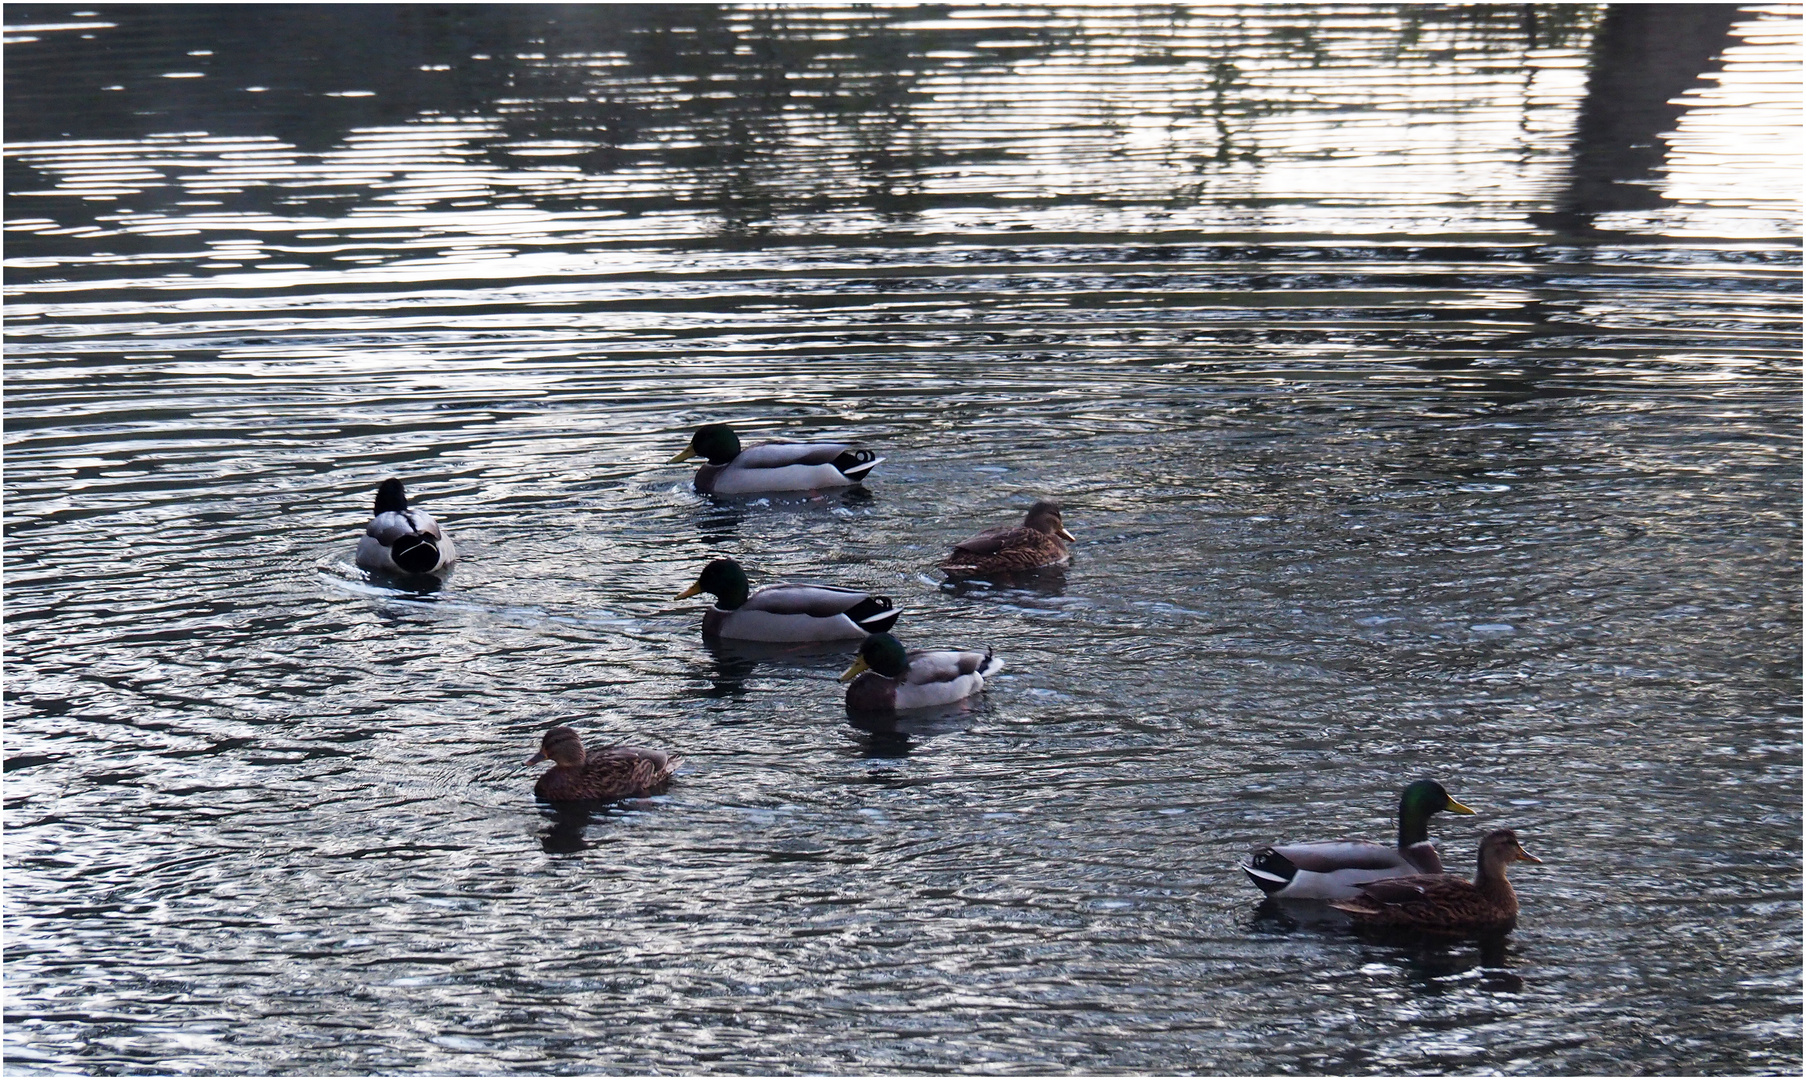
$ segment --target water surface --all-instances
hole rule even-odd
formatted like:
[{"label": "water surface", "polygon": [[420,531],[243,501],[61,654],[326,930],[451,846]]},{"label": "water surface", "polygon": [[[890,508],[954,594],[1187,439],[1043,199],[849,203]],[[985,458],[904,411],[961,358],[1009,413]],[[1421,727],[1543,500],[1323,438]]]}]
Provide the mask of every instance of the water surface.
[{"label": "water surface", "polygon": [[[1801,1062],[1798,8],[1347,8],[7,7],[6,1064],[16,1073],[751,1072],[1798,1073]],[[1428,774],[1481,813],[1436,824],[1449,863],[1467,869],[1484,830],[1513,826],[1545,864],[1515,871],[1525,913],[1505,952],[1367,942],[1326,912],[1265,910],[1235,864],[1257,842],[1388,832],[1399,788]],[[980,701],[883,732],[849,724],[834,679],[847,654],[710,648],[681,589],[723,553],[763,580],[819,579],[883,590],[906,609],[897,631],[911,645],[992,644],[1008,665]],[[724,419],[762,437],[858,437],[886,455],[865,493],[711,502],[665,461],[701,422]],[[688,763],[667,796],[583,817],[535,807],[525,759],[550,723],[681,751]],[[932,568],[953,541],[1051,494],[1066,501],[1073,567],[1033,587],[950,590]],[[349,563],[377,482],[392,474],[453,532],[464,559],[442,590],[414,595],[365,580]]]}]

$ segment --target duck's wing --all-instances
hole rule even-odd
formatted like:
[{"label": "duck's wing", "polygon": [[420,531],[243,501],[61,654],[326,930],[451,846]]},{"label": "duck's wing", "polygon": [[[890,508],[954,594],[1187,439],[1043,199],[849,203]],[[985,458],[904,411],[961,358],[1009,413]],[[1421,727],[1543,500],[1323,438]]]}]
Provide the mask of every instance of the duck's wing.
[{"label": "duck's wing", "polygon": [[805,443],[771,442],[754,446],[744,450],[732,460],[733,467],[744,469],[781,468],[796,465],[811,465],[832,464],[842,455],[854,448],[848,443]]},{"label": "duck's wing", "polygon": [[1279,854],[1299,870],[1322,874],[1348,870],[1374,871],[1397,870],[1401,873],[1412,873],[1414,868],[1396,848],[1373,842],[1357,840],[1335,840],[1270,846],[1257,850]]},{"label": "duck's wing", "polygon": [[[738,610],[743,611],[755,610],[788,615],[806,615],[822,619],[845,613],[872,597],[864,591],[841,587],[799,584],[773,584],[757,589]],[[888,608],[891,602],[884,600],[884,606]]]},{"label": "duck's wing", "polygon": [[908,653],[908,665],[904,681],[912,685],[923,685],[950,682],[972,674],[988,676],[1001,669],[1002,663],[988,650],[984,652],[947,650],[933,651],[919,650]]},{"label": "duck's wing", "polygon": [[971,568],[987,572],[997,571],[1030,570],[1063,562],[1068,558],[1066,547],[1057,537],[1024,527],[1003,527],[984,532],[961,542],[942,563],[944,569],[955,570]]},{"label": "duck's wing", "polygon": [[1025,540],[1020,534],[1044,535],[1022,526],[1000,526],[985,530],[954,545],[953,550],[956,556],[961,553],[976,555],[993,554],[1007,547],[1020,544]]},{"label": "duck's wing", "polygon": [[1416,902],[1474,891],[1471,883],[1455,875],[1441,874],[1423,874],[1384,879],[1365,883],[1360,887],[1363,896],[1379,904],[1396,904]]},{"label": "duck's wing", "polygon": [[668,781],[682,761],[680,757],[661,750],[630,746],[612,746],[586,756],[584,777],[600,788],[626,790],[631,795],[651,793]]},{"label": "duck's wing", "polygon": [[410,509],[401,511],[389,511],[376,515],[368,525],[366,535],[373,537],[385,546],[392,546],[395,541],[411,536],[423,535],[438,540],[442,535],[441,529],[430,515],[422,511]]}]

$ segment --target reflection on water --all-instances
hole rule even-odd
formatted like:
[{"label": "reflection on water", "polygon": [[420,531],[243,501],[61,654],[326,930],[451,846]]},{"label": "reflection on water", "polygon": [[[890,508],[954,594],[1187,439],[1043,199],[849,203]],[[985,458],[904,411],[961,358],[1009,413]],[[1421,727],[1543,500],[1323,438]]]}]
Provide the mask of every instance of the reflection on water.
[{"label": "reflection on water", "polygon": [[[362,6],[325,15],[305,7],[194,7],[78,19],[62,9],[12,8],[8,173],[15,266],[55,266],[67,277],[171,288],[196,275],[229,289],[309,287],[322,272],[387,283],[396,267],[451,286],[496,275],[635,276],[646,252],[602,254],[596,246],[726,234],[776,240],[893,229],[992,234],[1021,229],[1205,228],[1294,235],[1328,227],[1377,235],[1499,233],[1555,197],[1563,214],[1601,226],[1599,212],[1662,210],[1661,230],[1762,236],[1743,208],[1790,214],[1792,184],[1759,170],[1719,178],[1741,206],[1678,204],[1650,187],[1676,116],[1703,103],[1690,89],[1722,67],[1736,16],[1731,8],[1617,9],[1599,24],[1593,7],[1352,9],[1322,22],[1287,9],[1077,9],[1061,17],[1008,9],[745,10],[707,6],[526,9]],[[1788,130],[1770,102],[1742,100],[1722,121],[1752,132]],[[526,323],[543,325],[562,305],[540,294]],[[1776,51],[1756,34],[1738,46],[1760,64]],[[660,294],[666,312],[688,307],[680,288]],[[272,57],[267,40],[298,44]]]},{"label": "reflection on water", "polygon": [[981,577],[952,577],[943,582],[940,589],[953,596],[993,595],[1009,599],[1011,593],[1027,595],[1022,598],[1062,596],[1066,585],[1068,566],[1054,566],[1025,571],[997,571],[988,573]]},{"label": "reflection on water", "polygon": [[[8,5],[7,13],[6,724],[6,1060],[11,1072],[1575,1072],[1796,1072],[1800,1069],[1799,13],[1793,6],[965,7]],[[1511,825],[1547,863],[1520,883],[1521,927],[1503,943],[1405,944],[1362,938],[1326,908],[1266,908],[1235,866],[1248,847],[1282,838],[1387,834],[1400,776],[1454,776],[1479,815],[1438,834],[1447,853]],[[963,707],[883,719],[848,716],[837,675],[852,652],[711,644],[679,591],[722,554],[773,580],[828,580],[893,596],[907,644],[992,644],[1007,666]],[[667,459],[705,421],[768,438],[857,438],[887,457],[868,487],[814,498],[705,499]],[[670,792],[639,805],[574,812],[535,805],[525,756],[553,722],[686,756]],[[435,592],[390,588],[350,566],[375,483],[397,473],[423,484],[462,561]],[[946,584],[935,568],[952,543],[1020,512],[1024,492],[1066,499],[1074,563],[1033,581]]]},{"label": "reflection on water", "polygon": [[1600,214],[1624,210],[1649,210],[1674,204],[1655,184],[1664,166],[1668,146],[1662,135],[1674,130],[1681,115],[1694,103],[1685,96],[1722,70],[1738,11],[1729,5],[1681,4],[1663,6],[1626,4],[1608,6],[1594,41],[1586,93],[1577,121],[1568,185],[1558,198],[1558,210],[1540,219],[1555,225],[1587,229]]}]

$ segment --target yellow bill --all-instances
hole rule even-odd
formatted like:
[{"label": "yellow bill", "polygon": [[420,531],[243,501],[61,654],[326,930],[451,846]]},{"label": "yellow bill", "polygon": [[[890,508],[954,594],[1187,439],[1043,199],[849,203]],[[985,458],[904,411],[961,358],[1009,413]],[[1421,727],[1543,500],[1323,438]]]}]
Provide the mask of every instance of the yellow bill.
[{"label": "yellow bill", "polygon": [[703,585],[699,582],[694,584],[676,596],[674,599],[680,600],[688,598],[696,595],[703,591]]},{"label": "yellow bill", "polygon": [[839,682],[849,682],[863,672],[869,670],[869,666],[863,656],[856,658],[846,671],[839,676]]},{"label": "yellow bill", "polygon": [[673,464],[680,463],[698,455],[692,445],[687,445],[684,450],[667,462],[667,464]]}]

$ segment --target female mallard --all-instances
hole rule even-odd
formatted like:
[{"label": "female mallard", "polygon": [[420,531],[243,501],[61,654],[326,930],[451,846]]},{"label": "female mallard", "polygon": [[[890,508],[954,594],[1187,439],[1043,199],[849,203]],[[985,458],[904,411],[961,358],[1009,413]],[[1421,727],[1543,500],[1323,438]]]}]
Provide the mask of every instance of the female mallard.
[{"label": "female mallard", "polygon": [[1076,539],[1063,527],[1061,507],[1057,501],[1044,500],[1033,504],[1021,526],[1001,526],[986,530],[955,545],[951,554],[941,565],[942,571],[959,576],[1031,570],[1066,564],[1070,557],[1066,543]]},{"label": "female mallard", "polygon": [[556,764],[539,778],[533,791],[539,800],[551,802],[581,801],[610,802],[655,794],[666,785],[683,759],[663,751],[627,746],[612,746],[586,754],[578,734],[570,727],[556,726],[545,733],[539,751],[525,763],[530,766],[550,759]]},{"label": "female mallard", "polygon": [[1454,874],[1426,874],[1394,878],[1366,883],[1355,898],[1330,901],[1330,906],[1352,914],[1359,925],[1429,933],[1470,934],[1504,934],[1515,928],[1519,909],[1517,897],[1506,877],[1507,866],[1514,861],[1542,862],[1524,850],[1513,830],[1499,830],[1488,834],[1480,844],[1477,876],[1472,883]]},{"label": "female mallard", "polygon": [[905,651],[901,643],[887,632],[868,636],[853,664],[839,677],[841,682],[851,682],[846,695],[847,708],[859,712],[889,712],[948,705],[982,691],[985,677],[996,673],[1003,665],[988,648],[984,653],[973,651]]},{"label": "female mallard", "polygon": [[390,477],[380,484],[374,503],[374,516],[358,545],[355,557],[356,566],[367,571],[394,574],[439,574],[447,570],[457,557],[453,544],[430,515],[423,511],[409,508],[402,481]]},{"label": "female mallard", "polygon": [[707,494],[736,494],[783,491],[803,491],[860,484],[869,470],[881,461],[873,452],[844,443],[821,442],[817,443],[767,442],[743,451],[736,433],[726,424],[707,424],[698,429],[687,447],[669,462],[676,463],[701,455],[710,462],[699,469],[693,481],[696,491]]},{"label": "female mallard", "polygon": [[771,584],[748,594],[748,583],[742,568],[732,559],[716,559],[707,565],[693,585],[677,596],[680,601],[704,591],[717,597],[716,603],[703,613],[703,634],[710,636],[762,642],[806,642],[858,639],[888,630],[901,615],[889,598],[847,588],[800,584]]},{"label": "female mallard", "polygon": [[1439,810],[1468,815],[1475,812],[1454,800],[1438,782],[1422,779],[1409,785],[1400,797],[1398,843],[1395,848],[1368,841],[1346,840],[1311,842],[1257,848],[1242,869],[1265,894],[1282,899],[1330,899],[1358,897],[1363,882],[1414,874],[1442,873],[1441,861],[1427,834],[1428,819]]}]

